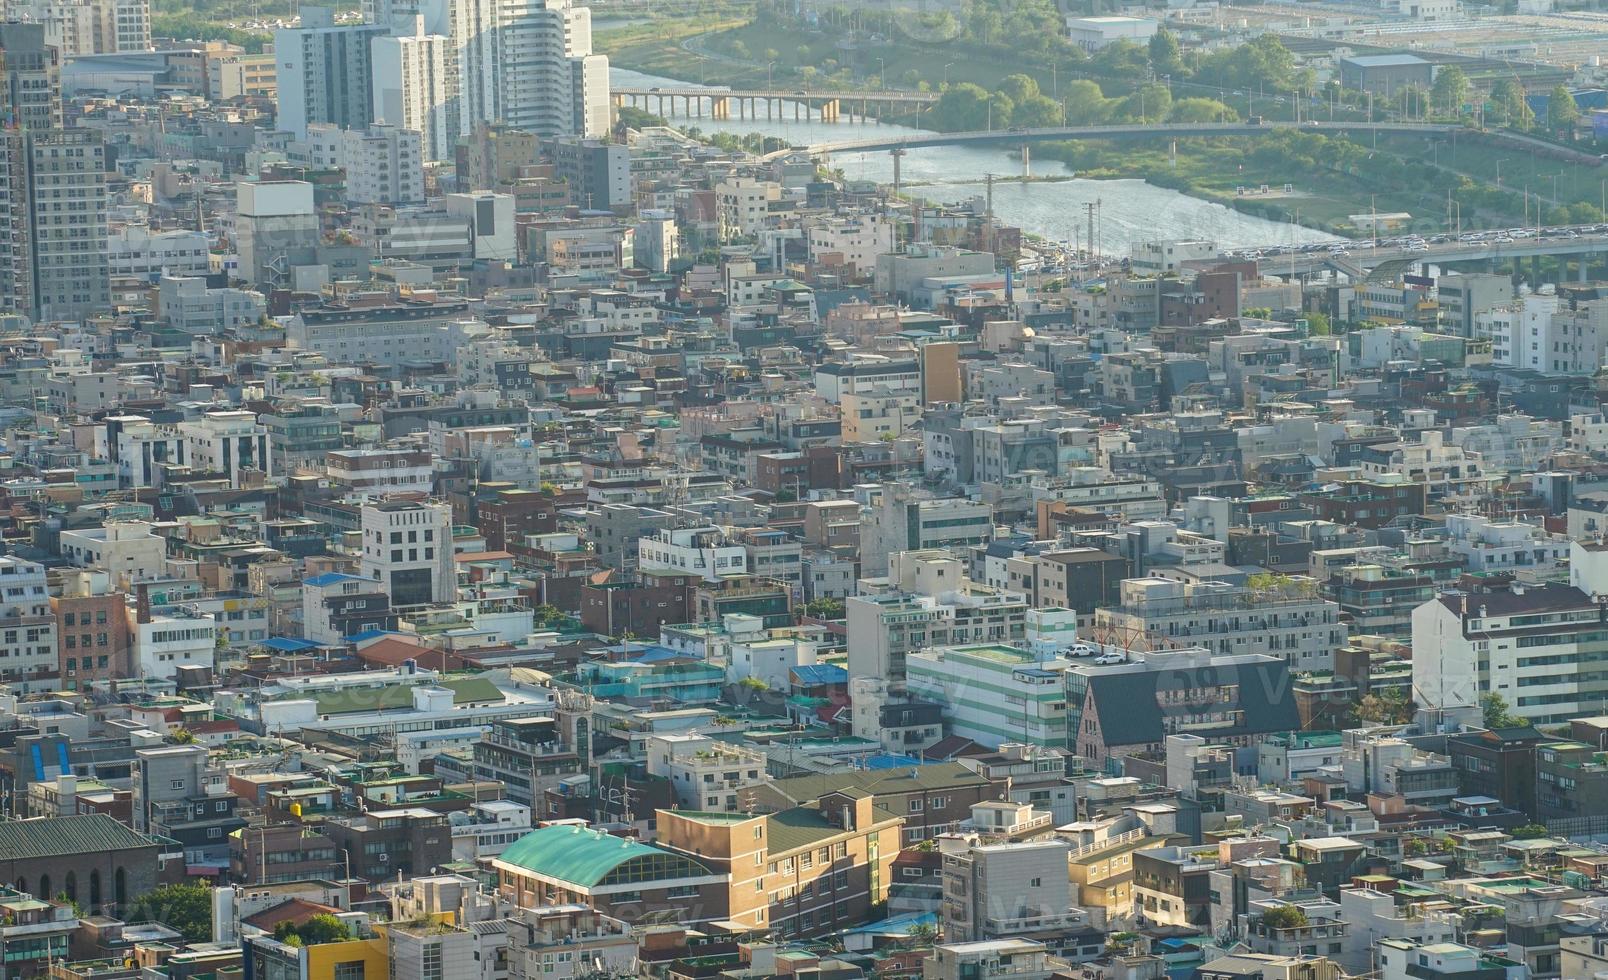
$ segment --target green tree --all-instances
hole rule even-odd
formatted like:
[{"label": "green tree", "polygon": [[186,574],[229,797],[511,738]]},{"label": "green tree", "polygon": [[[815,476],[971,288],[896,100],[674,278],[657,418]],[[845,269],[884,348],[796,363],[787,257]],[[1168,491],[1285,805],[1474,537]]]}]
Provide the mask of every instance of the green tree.
[{"label": "green tree", "polygon": [[1039,95],[1040,91],[1038,83],[1029,75],[1017,73],[1005,77],[1000,84],[999,91],[1007,96],[1016,104],[1021,104]]},{"label": "green tree", "polygon": [[1490,92],[1490,113],[1498,124],[1522,131],[1527,131],[1533,128],[1535,121],[1535,116],[1526,99],[1526,94],[1522,86],[1513,78],[1501,78],[1493,85]]},{"label": "green tree", "polygon": [[1300,907],[1292,905],[1284,905],[1270,909],[1262,914],[1262,923],[1269,928],[1297,928],[1308,924],[1308,916]]},{"label": "green tree", "polygon": [[841,619],[845,612],[845,605],[842,600],[830,597],[822,597],[811,601],[804,606],[805,615],[818,619],[831,620]]},{"label": "green tree", "polygon": [[135,899],[122,918],[129,922],[155,921],[178,931],[191,943],[210,941],[212,936],[212,909],[210,888],[197,884],[184,883],[161,886]]},{"label": "green tree", "polygon": [[1528,723],[1524,719],[1513,714],[1504,698],[1499,693],[1490,692],[1480,697],[1480,706],[1482,711],[1483,723],[1487,729],[1522,727]]},{"label": "green tree", "polygon": [[985,127],[988,116],[989,94],[979,86],[972,83],[961,83],[947,87],[929,114],[929,118],[937,128],[950,131],[979,130]]},{"label": "green tree", "polygon": [[1185,67],[1180,46],[1176,36],[1168,28],[1162,27],[1148,41],[1148,54],[1153,71],[1158,74],[1181,75]]},{"label": "green tree", "polygon": [[935,943],[939,935],[937,926],[930,923],[919,923],[909,927],[906,932],[906,939],[912,947],[930,947]]},{"label": "green tree", "polygon": [[664,117],[639,108],[626,105],[617,107],[617,128],[622,131],[629,129],[640,130],[649,127],[665,127],[670,124]]},{"label": "green tree", "polygon": [[1112,113],[1113,121],[1127,120],[1137,122],[1167,118],[1171,107],[1171,96],[1167,86],[1157,83],[1149,83],[1138,87],[1128,95],[1120,100]]},{"label": "green tree", "polygon": [[294,936],[302,946],[314,946],[328,943],[345,941],[353,937],[346,924],[332,914],[321,913],[312,916],[304,922],[298,924],[290,920],[281,921],[274,931],[274,937],[282,942]]},{"label": "green tree", "polygon": [[1045,128],[1061,124],[1062,106],[1045,95],[1039,94],[1017,103],[1012,115],[1012,123],[1017,126],[1029,128]]},{"label": "green tree", "polygon": [[1063,98],[1067,125],[1098,125],[1108,120],[1111,110],[1111,100],[1107,100],[1099,84],[1088,79],[1077,79],[1062,87],[1065,94]]},{"label": "green tree", "polygon": [[1537,839],[1549,836],[1549,830],[1543,823],[1532,823],[1514,827],[1509,834],[1515,839],[1522,840]]},{"label": "green tree", "polygon": [[1431,91],[1432,101],[1445,115],[1454,116],[1460,113],[1469,96],[1470,86],[1467,76],[1459,67],[1452,66],[1441,69],[1436,75]]},{"label": "green tree", "polygon": [[1129,79],[1141,78],[1149,74],[1150,67],[1148,50],[1134,42],[1126,40],[1118,40],[1099,49],[1090,59],[1090,67],[1100,75],[1114,78]]},{"label": "green tree", "polygon": [[994,92],[987,104],[985,114],[985,127],[991,129],[999,129],[1011,126],[1016,103],[1010,96],[1002,92]]},{"label": "green tree", "polygon": [[1310,336],[1329,336],[1332,332],[1332,325],[1328,316],[1321,312],[1313,311],[1302,314],[1308,323],[1308,331]]},{"label": "green tree", "polygon": [[1547,109],[1548,129],[1555,134],[1572,135],[1581,114],[1575,99],[1566,86],[1559,84],[1553,88],[1550,94]]},{"label": "green tree", "polygon": [[1371,693],[1365,696],[1358,702],[1355,713],[1360,721],[1381,725],[1402,725],[1411,720],[1412,706],[1404,692],[1398,688],[1391,688],[1378,693]]},{"label": "green tree", "polygon": [[1173,102],[1168,113],[1168,119],[1173,122],[1192,123],[1231,121],[1236,117],[1235,111],[1222,102],[1214,99],[1198,97],[1190,97]]}]

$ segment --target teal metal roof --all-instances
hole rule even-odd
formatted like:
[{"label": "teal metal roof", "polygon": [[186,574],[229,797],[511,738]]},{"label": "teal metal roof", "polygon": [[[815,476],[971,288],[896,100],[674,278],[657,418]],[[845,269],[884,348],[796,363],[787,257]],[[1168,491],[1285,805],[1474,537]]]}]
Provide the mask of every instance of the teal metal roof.
[{"label": "teal metal roof", "polygon": [[585,888],[595,887],[611,872],[626,862],[639,857],[651,857],[666,854],[661,849],[634,841],[573,825],[557,825],[534,830],[507,847],[498,857],[499,861]]}]

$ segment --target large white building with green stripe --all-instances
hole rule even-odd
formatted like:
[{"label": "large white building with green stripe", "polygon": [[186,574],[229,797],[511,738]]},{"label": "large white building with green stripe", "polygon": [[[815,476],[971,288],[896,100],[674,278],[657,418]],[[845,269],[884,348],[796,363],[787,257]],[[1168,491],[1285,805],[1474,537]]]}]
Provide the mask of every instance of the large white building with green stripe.
[{"label": "large white building with green stripe", "polygon": [[1042,656],[1014,646],[994,644],[934,648],[909,655],[906,660],[908,693],[944,705],[951,732],[990,748],[1014,742],[1061,748],[1067,747],[1067,705],[1064,675],[1072,662],[1060,657]]}]

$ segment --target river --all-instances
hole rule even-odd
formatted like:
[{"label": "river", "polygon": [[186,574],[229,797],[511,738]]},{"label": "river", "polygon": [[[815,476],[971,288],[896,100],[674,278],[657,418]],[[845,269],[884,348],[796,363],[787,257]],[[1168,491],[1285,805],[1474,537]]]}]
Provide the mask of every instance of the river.
[{"label": "river", "polygon": [[[1205,239],[1227,248],[1325,240],[1334,237],[1314,230],[1252,216],[1137,179],[1095,180],[1073,178],[1054,181],[996,181],[993,206],[1000,221],[1051,239],[1084,244],[1087,225],[1086,203],[1097,202],[1096,249],[1105,254],[1127,254],[1137,242],[1171,239]],[[938,202],[961,202],[983,196],[987,172],[1003,177],[1020,176],[1021,164],[1014,154],[998,148],[945,146],[911,149],[903,158],[901,175],[910,192]],[[840,123],[792,121],[793,104],[785,105],[785,118],[714,121],[706,114],[701,118],[672,117],[673,122],[710,132],[759,133],[803,144],[855,137],[855,133],[921,133],[927,131],[845,116]],[[833,155],[831,164],[842,169],[848,178],[892,182],[892,158],[886,151]],[[706,87],[616,67],[610,71],[614,86],[624,88],[672,87],[681,89]],[[1068,169],[1059,161],[1033,161],[1031,171],[1036,178],[1068,174]]]}]

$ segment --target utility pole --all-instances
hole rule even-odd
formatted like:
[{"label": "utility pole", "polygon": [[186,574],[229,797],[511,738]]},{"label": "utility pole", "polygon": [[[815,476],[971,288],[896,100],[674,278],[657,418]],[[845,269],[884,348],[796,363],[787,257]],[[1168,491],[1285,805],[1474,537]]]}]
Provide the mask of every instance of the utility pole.
[{"label": "utility pole", "polygon": [[1083,205],[1086,211],[1088,252],[1091,258],[1096,254],[1095,241],[1095,216],[1099,206],[1099,200],[1095,202],[1088,202]]}]

